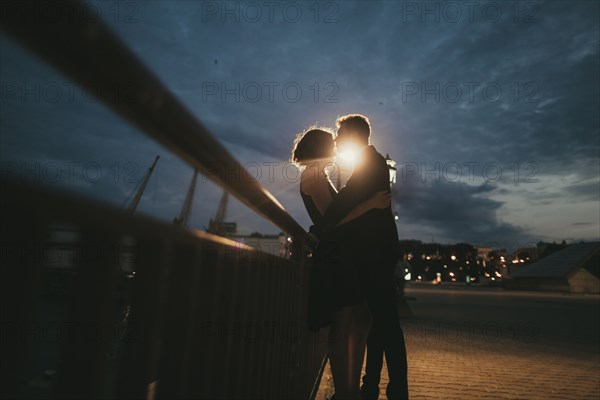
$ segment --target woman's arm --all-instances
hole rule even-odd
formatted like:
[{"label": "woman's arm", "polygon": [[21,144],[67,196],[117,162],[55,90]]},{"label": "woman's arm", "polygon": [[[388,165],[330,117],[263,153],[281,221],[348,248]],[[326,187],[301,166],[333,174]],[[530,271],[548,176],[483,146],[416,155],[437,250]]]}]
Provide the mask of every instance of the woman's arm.
[{"label": "woman's arm", "polygon": [[391,194],[387,191],[379,191],[372,196],[367,200],[361,203],[357,206],[339,222],[336,226],[341,225],[357,218],[370,210],[375,208],[382,209],[386,208],[390,205],[391,199]]}]

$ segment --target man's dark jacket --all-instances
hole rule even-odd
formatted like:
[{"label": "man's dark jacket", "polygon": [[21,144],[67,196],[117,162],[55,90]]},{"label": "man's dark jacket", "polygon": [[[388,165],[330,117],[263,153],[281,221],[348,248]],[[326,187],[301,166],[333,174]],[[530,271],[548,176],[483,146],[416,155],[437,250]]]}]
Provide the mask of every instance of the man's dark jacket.
[{"label": "man's dark jacket", "polygon": [[[349,251],[356,260],[362,264],[372,264],[367,267],[380,278],[393,276],[393,270],[398,257],[398,236],[395,221],[391,211],[391,206],[384,209],[372,209],[354,220],[339,227],[334,230],[343,230],[344,248]],[[335,226],[351,211],[358,205],[368,199],[378,191],[390,191],[389,168],[383,156],[370,144],[362,150],[359,163],[344,187],[337,194],[328,208],[324,216],[324,225],[316,229],[325,233],[332,232]]]}]

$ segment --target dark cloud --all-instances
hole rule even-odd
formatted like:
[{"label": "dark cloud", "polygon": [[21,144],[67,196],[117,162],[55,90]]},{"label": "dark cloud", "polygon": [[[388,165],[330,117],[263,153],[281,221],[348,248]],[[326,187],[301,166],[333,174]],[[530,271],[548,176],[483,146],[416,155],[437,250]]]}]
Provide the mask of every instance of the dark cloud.
[{"label": "dark cloud", "polygon": [[397,202],[401,224],[428,226],[436,237],[448,241],[462,241],[481,244],[492,243],[500,246],[511,247],[516,243],[530,241],[532,237],[523,228],[502,221],[498,218],[497,213],[504,203],[489,198],[498,187],[491,184],[472,185],[462,182],[448,182],[444,180],[434,180],[427,182],[423,182],[416,180],[409,180],[399,186],[397,191],[398,195]]},{"label": "dark cloud", "polygon": [[596,180],[592,182],[582,183],[568,186],[564,191],[566,196],[571,195],[576,196],[584,200],[592,200],[590,201],[598,200],[600,196],[600,181]]},{"label": "dark cloud", "polygon": [[[373,144],[399,161],[428,165],[472,162],[502,166],[504,174],[496,181],[487,181],[480,175],[474,180],[419,182],[399,183],[402,222],[413,227],[416,236],[434,233],[450,240],[494,240],[552,235],[541,222],[554,217],[555,207],[598,199],[600,132],[597,112],[599,105],[599,3],[586,1],[494,2],[502,7],[502,18],[496,22],[487,22],[480,12],[487,2],[480,2],[471,22],[463,3],[462,17],[456,22],[406,14],[406,2],[381,2],[343,1],[321,10],[316,22],[311,2],[297,2],[304,13],[298,22],[287,22],[278,9],[271,23],[264,13],[261,22],[222,20],[220,15],[207,17],[202,2],[143,2],[138,4],[134,23],[115,20],[111,3],[98,3],[105,19],[115,32],[167,85],[233,154],[247,162],[286,160],[295,134],[314,122],[332,126],[338,115],[356,111],[369,115],[374,129]],[[12,96],[2,99],[0,140],[2,161],[27,160],[98,161],[106,165],[133,161],[144,171],[157,153],[163,155],[157,175],[156,196],[146,198],[142,209],[170,220],[177,211],[192,170],[102,106],[79,98],[72,102],[24,102]],[[67,80],[4,36],[0,37],[2,56],[0,64],[4,97],[7,83],[63,83]],[[94,186],[81,181],[76,188],[91,195],[120,202],[131,192],[133,184],[105,180]],[[261,182],[284,196],[286,206],[303,222],[307,220],[293,182]],[[207,184],[201,187],[196,214],[200,225],[212,213],[221,191]],[[260,230],[273,230],[271,225],[251,217],[234,203],[231,211],[243,224]],[[513,180],[515,164],[536,166],[535,181],[523,185],[521,174]],[[547,218],[532,217],[522,210],[529,206],[546,207]],[[295,100],[281,92],[286,85],[297,85],[303,94]],[[535,21],[524,21],[528,5],[535,5]],[[596,227],[600,224],[597,211],[579,207],[580,214],[590,211]],[[263,91],[255,101],[247,98],[257,86]],[[485,98],[496,88],[502,89],[499,99]],[[421,96],[422,87],[438,92]],[[410,95],[406,92],[417,87],[420,92]],[[238,92],[223,95],[221,88]]]}]

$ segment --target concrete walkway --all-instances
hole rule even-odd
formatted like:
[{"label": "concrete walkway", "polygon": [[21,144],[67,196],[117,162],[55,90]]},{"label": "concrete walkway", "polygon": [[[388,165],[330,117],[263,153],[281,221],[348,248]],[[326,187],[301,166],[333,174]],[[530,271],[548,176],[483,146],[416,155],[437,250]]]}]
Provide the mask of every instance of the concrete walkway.
[{"label": "concrete walkway", "polygon": [[[402,323],[407,346],[409,370],[409,391],[411,399],[566,399],[600,399],[600,347],[597,339],[600,332],[600,296],[570,296],[561,294],[508,292],[446,288],[413,288],[407,289],[407,296],[416,299],[407,302],[415,318],[403,318]],[[324,400],[334,392],[330,370],[326,369],[317,399]],[[380,388],[380,399],[384,400],[387,371],[384,366]]]}]

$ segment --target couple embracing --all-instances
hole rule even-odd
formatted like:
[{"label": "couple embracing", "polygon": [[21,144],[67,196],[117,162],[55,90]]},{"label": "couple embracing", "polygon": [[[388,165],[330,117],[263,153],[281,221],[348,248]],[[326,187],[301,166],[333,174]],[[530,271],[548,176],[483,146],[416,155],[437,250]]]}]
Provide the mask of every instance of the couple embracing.
[{"label": "couple embracing", "polygon": [[[380,375],[385,354],[389,377],[386,395],[389,400],[408,399],[406,349],[398,315],[394,271],[398,256],[398,235],[390,204],[390,187],[388,166],[385,160],[370,143],[371,129],[368,118],[358,113],[337,118],[337,135],[326,128],[311,128],[299,135],[294,144],[292,159],[302,170],[300,193],[313,224],[310,230],[319,240],[314,252],[308,313],[309,328],[314,331],[329,325],[328,353],[335,387],[334,400],[378,399]],[[344,187],[337,192],[327,174],[327,168],[331,166],[336,153],[342,153],[351,149],[356,153],[356,163],[352,174]],[[367,355],[366,373],[360,387],[360,377],[366,347]]]}]

